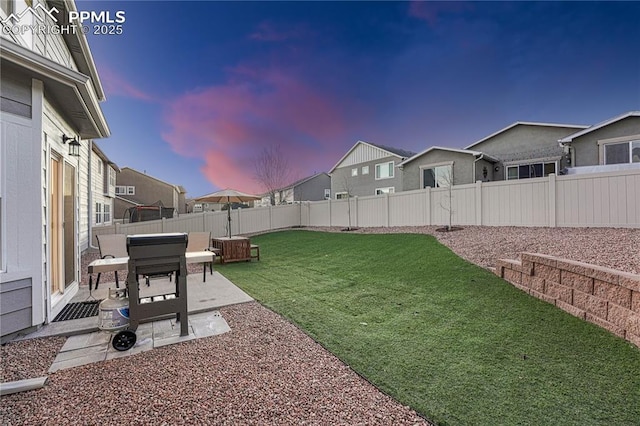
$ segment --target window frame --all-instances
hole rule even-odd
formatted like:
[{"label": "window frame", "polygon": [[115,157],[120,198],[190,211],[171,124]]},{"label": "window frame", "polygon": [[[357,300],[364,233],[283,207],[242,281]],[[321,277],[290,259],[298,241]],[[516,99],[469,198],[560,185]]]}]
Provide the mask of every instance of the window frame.
[{"label": "window frame", "polygon": [[103,203],[103,222],[101,223],[106,224],[111,223],[112,219],[111,218],[111,205],[107,203]]},{"label": "window frame", "polygon": [[[341,192],[336,192],[335,195],[335,199],[338,200],[345,199],[349,198],[349,193],[345,191]],[[347,195],[344,198],[340,197],[342,195]]]},{"label": "window frame", "polygon": [[[446,162],[433,163],[419,166],[420,174],[420,185],[421,189],[430,188],[441,188],[446,186],[438,184],[438,177],[436,169],[441,168],[449,168],[451,176],[452,184],[453,184],[454,161],[448,161]],[[424,177],[424,171],[430,169],[434,169],[434,180],[435,186],[425,186]]]},{"label": "window frame", "polygon": [[362,166],[361,169],[361,174],[364,175],[368,175],[369,173],[369,167],[367,164],[366,166]]},{"label": "window frame", "polygon": [[352,168],[351,171],[351,177],[357,177],[358,175],[358,168],[356,167],[357,168]]},{"label": "window frame", "polygon": [[[550,173],[558,174],[559,159],[537,159],[533,161],[521,162],[510,162],[504,164],[505,172],[505,180],[511,181],[516,180],[547,177]],[[537,165],[542,165],[542,176],[531,176],[531,168]],[[520,177],[524,167],[528,167],[529,176]],[[554,172],[546,172],[546,165],[554,164]],[[509,173],[512,170],[516,170],[516,175],[510,178]]]},{"label": "window frame", "polygon": [[[637,142],[640,146],[640,134],[635,134],[622,137],[612,138],[600,140],[599,139],[597,143],[599,147],[599,164],[602,165],[625,164],[634,164],[639,162],[633,162],[633,144]],[[625,144],[623,143],[627,143],[629,147],[629,161],[625,163],[606,163],[606,147],[609,145]]]},{"label": "window frame", "polygon": [[95,205],[95,225],[99,225],[103,223],[102,220],[103,220],[102,211],[102,203],[96,202]]},{"label": "window frame", "polygon": [[391,186],[393,187],[386,187],[376,188],[374,191],[374,195],[378,195],[391,194],[395,193],[395,187]]},{"label": "window frame", "polygon": [[331,189],[329,188],[325,188],[324,191],[324,199],[330,199],[331,197]]},{"label": "window frame", "polygon": [[[395,162],[392,160],[387,162],[379,163],[375,164],[375,180],[391,179],[395,177]],[[379,169],[380,170],[382,170],[381,166],[385,166],[385,164],[388,168],[389,173],[389,176],[380,177]]]}]

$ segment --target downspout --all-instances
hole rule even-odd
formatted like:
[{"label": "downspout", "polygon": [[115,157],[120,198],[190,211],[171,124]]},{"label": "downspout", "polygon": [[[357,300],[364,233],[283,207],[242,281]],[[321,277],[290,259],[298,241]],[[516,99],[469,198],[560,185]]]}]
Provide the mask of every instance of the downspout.
[{"label": "downspout", "polygon": [[88,192],[88,224],[87,222],[88,230],[88,248],[98,250],[99,248],[93,245],[92,230],[91,222],[92,216],[91,210],[93,205],[92,196],[92,167],[93,139],[89,139],[88,172],[88,186],[87,184]]}]

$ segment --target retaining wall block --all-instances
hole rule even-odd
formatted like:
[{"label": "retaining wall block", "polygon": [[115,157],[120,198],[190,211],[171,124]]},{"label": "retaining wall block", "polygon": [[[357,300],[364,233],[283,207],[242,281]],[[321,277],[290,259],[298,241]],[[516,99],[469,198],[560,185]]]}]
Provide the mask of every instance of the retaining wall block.
[{"label": "retaining wall block", "polygon": [[618,336],[625,339],[626,333],[624,329],[613,324],[599,317],[587,312],[586,315],[586,320],[601,327]]},{"label": "retaining wall block", "polygon": [[636,292],[640,292],[640,275],[623,272],[619,274],[619,285],[629,289]]},{"label": "retaining wall block", "polygon": [[613,303],[609,303],[608,306],[607,321],[608,321],[618,326],[626,329],[628,325],[630,317],[635,314],[631,310],[620,306]]},{"label": "retaining wall block", "polygon": [[549,280],[545,280],[545,294],[569,304],[573,304],[573,289],[571,288]]},{"label": "retaining wall block", "polygon": [[603,320],[606,320],[607,316],[608,305],[607,301],[601,299],[595,296],[576,290],[574,290],[573,295],[573,303],[576,307],[586,311],[589,315],[595,316]]},{"label": "retaining wall block", "polygon": [[555,305],[556,301],[556,299],[544,293],[539,292],[531,288],[530,293],[530,294],[535,297],[542,300]]},{"label": "retaining wall block", "polygon": [[632,294],[631,310],[639,314],[640,314],[640,291],[633,291]]},{"label": "retaining wall block", "polygon": [[631,308],[631,290],[601,280],[595,279],[594,282],[594,295],[603,299],[614,303],[625,308]]},{"label": "retaining wall block", "polygon": [[543,278],[532,276],[529,281],[530,287],[530,288],[540,293],[545,293],[545,279]]},{"label": "retaining wall block", "polygon": [[573,315],[583,320],[584,320],[586,316],[586,312],[585,311],[574,306],[561,300],[556,300],[556,306],[572,315]]},{"label": "retaining wall block", "polygon": [[536,263],[552,267],[556,267],[557,263],[557,258],[553,256],[534,253],[525,253],[527,252],[521,254],[522,261],[529,261],[533,263]]},{"label": "retaining wall block", "polygon": [[618,285],[619,283],[620,271],[593,265],[593,271],[591,276],[595,279]]},{"label": "retaining wall block", "polygon": [[560,284],[571,287],[585,293],[589,294],[593,294],[593,278],[565,270],[561,270],[560,277]]},{"label": "retaining wall block", "polygon": [[566,259],[559,259],[557,263],[557,267],[561,269],[575,274],[589,276],[587,277],[592,277],[594,273],[593,269],[594,265],[582,262],[575,261]]},{"label": "retaining wall block", "polygon": [[534,276],[540,277],[554,282],[560,282],[560,270],[554,267],[549,266],[539,263],[534,263]]},{"label": "retaining wall block", "polygon": [[533,275],[534,267],[534,262],[529,260],[522,260],[521,263],[522,269],[521,273],[528,275]]},{"label": "retaining wall block", "polygon": [[513,284],[517,284],[521,286],[522,280],[521,281],[522,273],[518,271],[510,269],[505,268],[504,273],[504,279],[508,281]]}]

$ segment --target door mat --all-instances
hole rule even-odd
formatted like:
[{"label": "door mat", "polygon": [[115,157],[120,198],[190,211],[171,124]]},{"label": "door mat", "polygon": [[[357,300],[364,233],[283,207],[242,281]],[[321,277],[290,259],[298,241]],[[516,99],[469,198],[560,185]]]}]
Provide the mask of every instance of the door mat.
[{"label": "door mat", "polygon": [[98,316],[99,312],[99,304],[102,300],[97,300],[93,301],[87,301],[67,304],[60,313],[54,318],[52,322],[57,322]]}]

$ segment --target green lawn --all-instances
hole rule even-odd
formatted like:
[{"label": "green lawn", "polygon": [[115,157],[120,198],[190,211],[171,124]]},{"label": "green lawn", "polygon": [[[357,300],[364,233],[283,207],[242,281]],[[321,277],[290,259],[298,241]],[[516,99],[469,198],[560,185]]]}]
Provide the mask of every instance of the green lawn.
[{"label": "green lawn", "polygon": [[640,350],[605,331],[525,294],[489,272],[461,259],[430,236],[408,234],[374,235],[287,231],[252,238],[261,248],[261,261],[218,266],[219,271],[263,304],[289,319],[342,360],[385,392],[438,424],[517,425],[640,425]]}]

